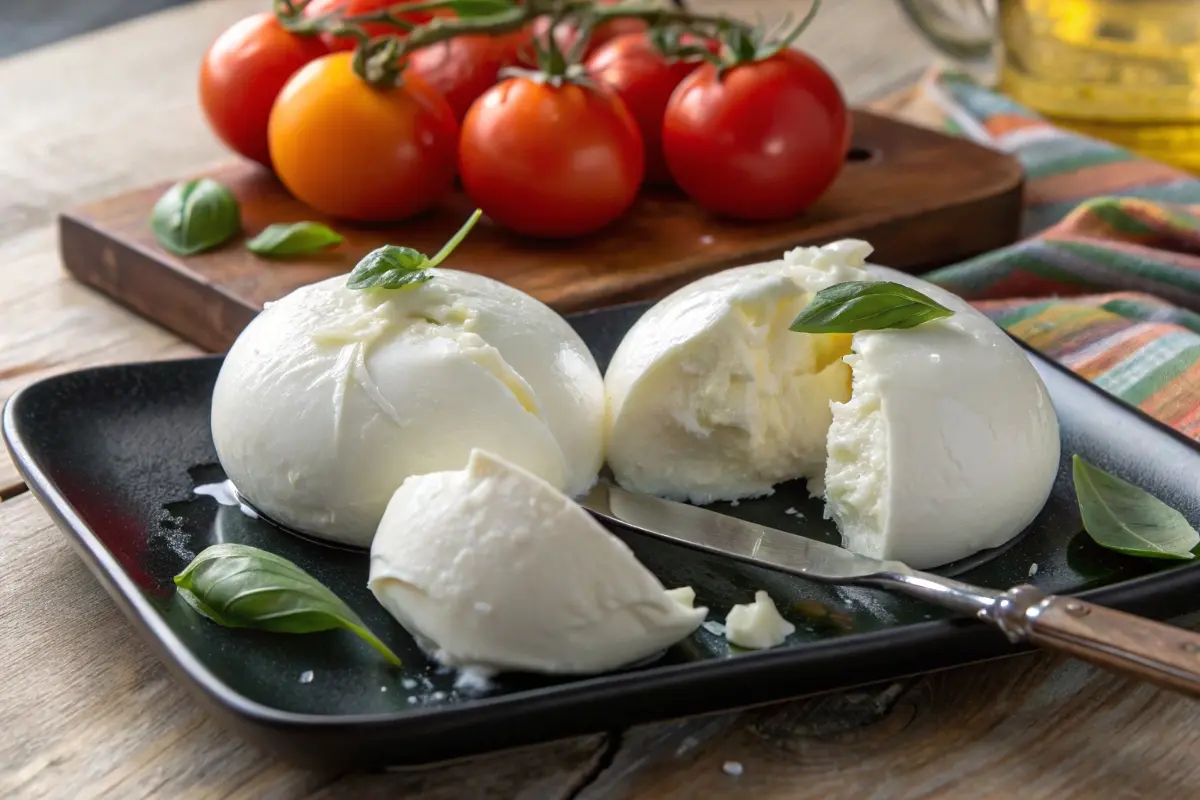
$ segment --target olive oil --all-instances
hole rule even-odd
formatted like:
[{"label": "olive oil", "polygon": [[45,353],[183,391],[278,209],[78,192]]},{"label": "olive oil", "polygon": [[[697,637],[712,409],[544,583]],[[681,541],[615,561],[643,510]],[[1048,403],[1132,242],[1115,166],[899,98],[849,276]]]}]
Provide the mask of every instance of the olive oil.
[{"label": "olive oil", "polygon": [[999,88],[1017,101],[1070,128],[1117,143],[1156,159],[1200,172],[1200,0],[998,0]]}]

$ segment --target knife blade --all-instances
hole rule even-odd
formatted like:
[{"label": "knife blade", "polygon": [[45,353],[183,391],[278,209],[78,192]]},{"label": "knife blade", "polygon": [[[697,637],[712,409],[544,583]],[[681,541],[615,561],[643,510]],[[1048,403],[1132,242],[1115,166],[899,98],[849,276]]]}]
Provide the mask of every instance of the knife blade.
[{"label": "knife blade", "polygon": [[1075,598],[1050,595],[1026,584],[1002,592],[915,570],[898,561],[884,561],[852,553],[846,549],[701,508],[628,491],[601,480],[581,503],[593,515],[612,524],[677,544],[821,582],[870,586],[906,594],[974,617],[997,628],[1013,642],[1026,642],[1091,662],[1101,667],[1145,680],[1200,699],[1200,634],[1109,609]]},{"label": "knife blade", "polygon": [[645,534],[696,549],[820,581],[847,582],[887,573],[910,573],[915,572],[901,562],[880,560],[856,554],[841,547],[743,520],[703,508],[630,491],[601,480],[580,503],[596,517]]}]

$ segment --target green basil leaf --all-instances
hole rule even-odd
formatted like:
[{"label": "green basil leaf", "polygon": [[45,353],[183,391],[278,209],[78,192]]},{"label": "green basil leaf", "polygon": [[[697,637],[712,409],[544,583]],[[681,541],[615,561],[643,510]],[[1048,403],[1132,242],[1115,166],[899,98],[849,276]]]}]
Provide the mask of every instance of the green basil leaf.
[{"label": "green basil leaf", "polygon": [[313,222],[298,222],[289,224],[271,224],[246,243],[247,249],[259,255],[276,257],[313,254],[344,242],[344,237],[325,225]]},{"label": "green basil leaf", "polygon": [[447,5],[457,16],[465,18],[494,15],[508,11],[516,7],[512,0],[448,0]]},{"label": "green basil leaf", "polygon": [[911,287],[888,281],[857,281],[836,284],[819,291],[795,319],[790,327],[792,331],[810,333],[853,333],[857,331],[911,328],[935,319],[951,316],[954,312]]},{"label": "green basil leaf", "polygon": [[1103,471],[1076,455],[1072,458],[1073,479],[1078,503],[1086,531],[1096,543],[1106,548],[1129,555],[1163,559],[1191,560],[1196,557],[1191,551],[1200,544],[1200,535],[1179,512],[1143,490]]},{"label": "green basil leaf", "polygon": [[153,233],[164,248],[177,255],[188,256],[222,245],[240,231],[240,208],[238,202],[228,188],[213,180],[205,178],[177,183],[161,196],[153,208],[150,223]]},{"label": "green basil leaf", "polygon": [[288,560],[269,552],[241,544],[225,543],[207,547],[174,579],[179,594],[186,603],[203,616],[224,627],[249,628],[282,633],[309,633],[341,628],[357,635],[377,651],[391,664],[400,665],[400,659],[368,629],[359,616],[343,601],[317,580]]},{"label": "green basil leaf", "polygon": [[432,270],[440,265],[458,247],[481,217],[483,211],[476,209],[468,219],[435,255],[432,259],[412,248],[386,245],[367,254],[355,267],[348,278],[347,285],[349,289],[397,289],[429,281],[433,278]]},{"label": "green basil leaf", "polygon": [[386,245],[367,254],[355,267],[350,274],[347,286],[352,289],[364,289],[373,288],[396,289],[428,281],[433,277],[428,257],[412,248]]}]

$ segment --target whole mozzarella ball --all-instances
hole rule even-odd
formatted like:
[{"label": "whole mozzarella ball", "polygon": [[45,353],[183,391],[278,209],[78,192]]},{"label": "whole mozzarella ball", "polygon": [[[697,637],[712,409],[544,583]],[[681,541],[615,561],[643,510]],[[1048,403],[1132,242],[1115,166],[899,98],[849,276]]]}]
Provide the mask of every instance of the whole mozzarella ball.
[{"label": "whole mozzarella ball", "polygon": [[394,493],[372,545],[369,587],[379,601],[441,664],[496,672],[514,670],[564,674],[597,673],[650,657],[693,632],[705,619],[706,609],[693,607],[694,593],[685,588],[667,591],[623,542],[598,524],[579,505],[533,474],[483,451],[475,451],[464,469],[411,477]]},{"label": "whole mozzarella ball", "polygon": [[265,309],[239,336],[223,363],[213,395],[212,431],[221,466],[246,500],[273,520],[315,536],[368,547],[392,492],[410,475],[464,467],[473,448],[484,447],[535,473],[570,495],[582,494],[593,484],[602,461],[603,389],[600,373],[586,345],[559,314],[521,291],[476,274],[438,268],[429,282],[394,290],[351,291],[344,275],[299,289]]},{"label": "whole mozzarella ball", "polygon": [[[919,569],[945,563],[1009,540],[1027,526],[1045,504],[1057,472],[1060,446],[1057,418],[1043,383],[1022,350],[986,317],[961,300],[922,280],[865,262],[871,247],[850,239],[820,248],[797,248],[778,261],[735,268],[702,279],[661,300],[636,323],[619,346],[606,375],[608,461],[618,482],[630,489],[700,503],[763,495],[785,480],[807,477],[811,492],[822,494],[848,548],[873,557],[899,559]],[[788,327],[816,292],[838,282],[888,280],[910,285],[953,310],[955,315],[908,329],[836,334],[794,333]]]}]

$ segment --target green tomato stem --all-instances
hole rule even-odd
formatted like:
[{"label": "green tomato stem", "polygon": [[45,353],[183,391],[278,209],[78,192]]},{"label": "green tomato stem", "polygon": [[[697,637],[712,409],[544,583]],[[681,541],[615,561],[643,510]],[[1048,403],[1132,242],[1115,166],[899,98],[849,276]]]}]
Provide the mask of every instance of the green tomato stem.
[{"label": "green tomato stem", "polygon": [[482,215],[482,209],[476,209],[464,224],[458,231],[438,252],[426,265],[429,268],[437,267],[448,257],[465,238],[470,232]]}]

